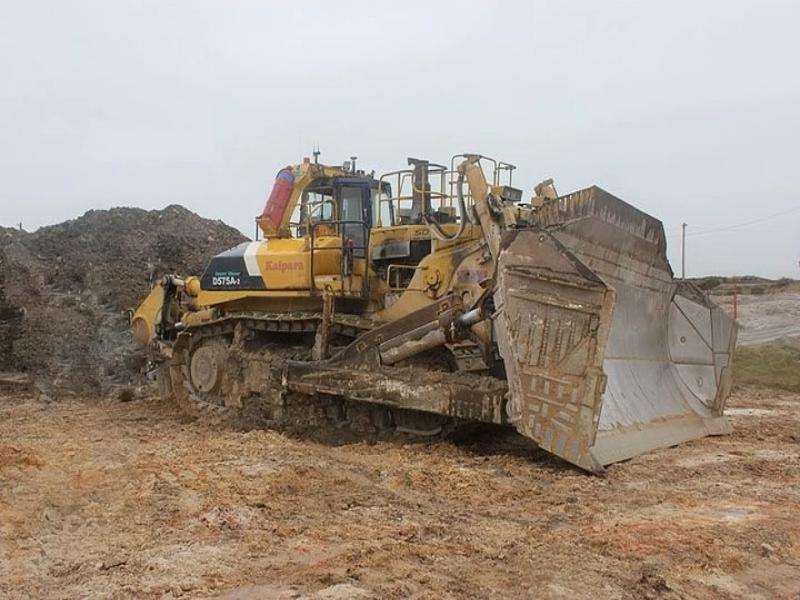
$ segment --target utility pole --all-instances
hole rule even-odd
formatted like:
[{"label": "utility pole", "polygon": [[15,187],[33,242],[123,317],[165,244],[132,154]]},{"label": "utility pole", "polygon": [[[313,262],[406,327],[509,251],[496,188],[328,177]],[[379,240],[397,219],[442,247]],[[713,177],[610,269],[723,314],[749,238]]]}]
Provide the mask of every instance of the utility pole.
[{"label": "utility pole", "polygon": [[681,278],[685,280],[686,276],[685,265],[685,242],[687,223],[683,222],[682,225],[682,231],[681,254],[681,266],[682,264],[681,273]]}]

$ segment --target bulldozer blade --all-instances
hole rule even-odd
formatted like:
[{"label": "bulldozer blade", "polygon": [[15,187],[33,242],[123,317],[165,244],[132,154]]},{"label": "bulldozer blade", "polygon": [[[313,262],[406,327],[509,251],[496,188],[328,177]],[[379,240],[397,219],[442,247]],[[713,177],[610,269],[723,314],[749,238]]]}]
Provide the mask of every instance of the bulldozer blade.
[{"label": "bulldozer blade", "polygon": [[509,417],[520,432],[534,439],[541,447],[585,469],[599,473],[605,465],[649,451],[705,436],[732,431],[722,414],[731,385],[731,360],[736,338],[736,323],[693,285],[675,280],[666,257],[666,242],[661,222],[595,186],[545,203],[537,213],[537,229],[513,231],[504,240],[498,266],[496,335],[510,383]]},{"label": "bulldozer blade", "polygon": [[602,369],[604,352],[614,303],[614,292],[598,278],[547,232],[529,229],[506,232],[501,241],[495,297],[494,329],[499,351],[504,360],[509,389],[507,411],[509,419],[519,432],[535,440],[540,447],[589,471],[600,472],[604,469],[591,452],[599,422],[606,379]]}]

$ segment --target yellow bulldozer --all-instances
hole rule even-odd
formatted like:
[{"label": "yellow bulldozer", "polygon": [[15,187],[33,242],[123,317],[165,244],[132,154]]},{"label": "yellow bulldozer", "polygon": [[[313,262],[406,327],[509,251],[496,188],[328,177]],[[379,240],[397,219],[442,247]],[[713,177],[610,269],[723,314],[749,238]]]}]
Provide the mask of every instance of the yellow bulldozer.
[{"label": "yellow bulldozer", "polygon": [[559,196],[551,179],[538,185],[529,200],[510,183],[515,166],[477,154],[459,154],[444,165],[410,158],[405,168],[379,176],[356,169],[355,159],[337,167],[320,164],[316,156],[280,170],[257,225],[263,237],[216,255],[201,276],[165,275],[132,316],[134,338],[147,349],[162,392],[184,406],[276,428],[346,425],[370,431],[438,435],[476,421],[512,427],[547,451],[591,472],[647,451],[731,430],[722,412],[731,386],[731,362],[736,336],[736,323],[691,283],[675,279],[666,257],[666,241],[662,223],[596,186]]}]

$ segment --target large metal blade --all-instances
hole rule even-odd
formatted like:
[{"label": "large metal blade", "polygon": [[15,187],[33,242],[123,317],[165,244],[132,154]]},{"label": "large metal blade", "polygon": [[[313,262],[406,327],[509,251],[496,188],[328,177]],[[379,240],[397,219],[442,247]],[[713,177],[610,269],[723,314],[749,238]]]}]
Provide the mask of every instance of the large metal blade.
[{"label": "large metal blade", "polygon": [[666,243],[661,222],[595,186],[558,199],[545,205],[538,213],[539,224],[544,227],[616,294],[616,303],[606,346],[603,367],[608,380],[602,403],[592,454],[599,464],[608,464],[656,448],[668,446],[706,435],[728,433],[730,426],[721,414],[731,386],[730,364],[736,337],[736,323],[690,284],[675,281],[666,257]]},{"label": "large metal blade", "polygon": [[509,387],[507,410],[510,420],[521,433],[534,439],[542,448],[592,472],[602,472],[602,463],[596,460],[591,450],[601,413],[601,396],[607,379],[602,371],[603,357],[614,300],[614,292],[582,264],[546,231],[518,230],[504,233],[498,264],[494,323],[499,352],[504,360]]}]

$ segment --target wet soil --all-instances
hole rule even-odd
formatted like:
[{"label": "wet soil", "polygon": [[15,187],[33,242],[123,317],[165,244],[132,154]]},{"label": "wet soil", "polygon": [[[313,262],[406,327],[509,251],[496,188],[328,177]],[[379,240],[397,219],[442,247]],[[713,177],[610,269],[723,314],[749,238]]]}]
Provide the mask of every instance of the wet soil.
[{"label": "wet soil", "polygon": [[22,392],[0,395],[0,598],[305,598],[798,598],[800,580],[800,396],[755,388],[738,389],[729,402],[734,433],[659,451],[610,467],[604,477],[589,476],[538,450],[520,437],[489,429],[462,442],[409,443],[360,441],[335,446],[269,431],[238,432],[181,417],[171,406],[153,398],[119,404],[87,397],[48,403]]}]

